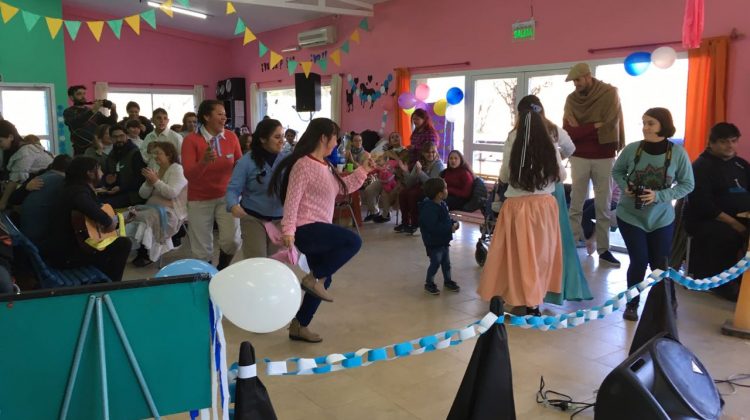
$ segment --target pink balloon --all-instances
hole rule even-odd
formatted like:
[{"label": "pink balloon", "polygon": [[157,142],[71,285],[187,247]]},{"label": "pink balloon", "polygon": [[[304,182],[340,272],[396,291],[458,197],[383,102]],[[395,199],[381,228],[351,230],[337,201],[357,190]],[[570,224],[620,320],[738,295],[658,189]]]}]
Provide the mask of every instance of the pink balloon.
[{"label": "pink balloon", "polygon": [[404,93],[399,96],[398,101],[399,106],[404,109],[408,109],[412,108],[416,105],[417,101],[413,94],[409,93]]},{"label": "pink balloon", "polygon": [[427,84],[419,84],[416,88],[415,93],[415,98],[421,101],[426,101],[429,96],[430,90]]}]

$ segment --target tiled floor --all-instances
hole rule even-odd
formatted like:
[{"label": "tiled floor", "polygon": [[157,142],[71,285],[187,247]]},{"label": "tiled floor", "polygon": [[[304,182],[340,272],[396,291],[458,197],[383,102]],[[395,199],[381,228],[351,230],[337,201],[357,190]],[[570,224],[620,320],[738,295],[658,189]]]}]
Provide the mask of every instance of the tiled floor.
[{"label": "tiled floor", "polygon": [[[476,225],[464,224],[457,234],[451,249],[454,279],[462,286],[462,292],[428,296],[422,290],[427,261],[420,236],[409,237],[391,232],[393,225],[368,225],[362,229],[364,243],[361,252],[335,277],[331,291],[336,303],[323,303],[310,328],[325,338],[319,345],[289,341],[285,330],[263,335],[246,332],[225,321],[229,361],[236,360],[240,342],[249,339],[255,347],[258,358],[314,357],[331,353],[341,353],[400,342],[455,327],[463,327],[488,312],[488,304],[480,300],[475,292],[480,270],[474,260],[474,247],[479,233]],[[447,415],[474,347],[473,341],[459,346],[423,355],[320,376],[288,377],[261,377],[269,392],[279,418],[283,420],[443,419]],[[580,401],[593,401],[594,393],[606,375],[626,357],[635,325],[623,321],[619,312],[604,319],[570,330],[543,332],[508,327],[516,410],[518,419],[565,419],[570,415],[535,403],[535,396],[542,374],[549,388],[568,394]],[[680,289],[677,296],[680,302],[678,323],[681,341],[696,354],[716,379],[739,373],[750,373],[750,342],[721,335],[718,328],[732,313],[733,305],[706,293],[691,292]],[[595,300],[587,302],[542,307],[549,312],[560,313],[601,303],[613,294],[625,289],[626,255],[618,255],[623,264],[621,269],[600,267],[596,258],[588,257],[582,252],[581,257]],[[724,419],[750,418],[750,388],[725,397]],[[155,267],[136,269],[129,265],[125,278],[131,279],[154,275]],[[187,245],[164,258],[167,262],[190,256]],[[592,409],[576,418],[593,418]]]}]

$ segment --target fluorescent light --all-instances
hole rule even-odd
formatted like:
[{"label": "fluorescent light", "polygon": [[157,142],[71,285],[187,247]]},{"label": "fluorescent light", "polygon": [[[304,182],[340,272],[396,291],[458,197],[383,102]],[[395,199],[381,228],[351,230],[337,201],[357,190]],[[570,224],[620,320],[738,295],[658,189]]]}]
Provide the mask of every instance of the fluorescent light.
[{"label": "fluorescent light", "polygon": [[[202,19],[206,19],[208,16],[207,14],[187,9],[174,6],[171,6],[172,11],[176,13]],[[147,1],[148,6],[155,8],[161,8],[163,4],[152,1]]]},{"label": "fluorescent light", "polygon": [[295,52],[300,50],[301,49],[300,46],[292,46],[281,50],[281,52],[285,53],[288,52]]}]

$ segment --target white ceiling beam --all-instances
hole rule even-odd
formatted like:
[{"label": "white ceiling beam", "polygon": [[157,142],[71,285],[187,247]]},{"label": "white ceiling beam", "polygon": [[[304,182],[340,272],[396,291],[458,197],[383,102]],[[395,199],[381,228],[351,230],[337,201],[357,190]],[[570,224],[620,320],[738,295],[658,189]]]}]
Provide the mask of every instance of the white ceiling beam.
[{"label": "white ceiling beam", "polygon": [[359,0],[337,0],[338,2],[348,4],[367,10],[373,10],[374,6],[372,4]]},{"label": "white ceiling beam", "polygon": [[[288,1],[272,0],[233,0],[234,3],[241,4],[245,4],[265,6],[281,8],[310,11],[329,14],[361,16],[372,17],[374,14],[371,4],[368,10],[327,6],[326,0],[318,0],[318,5],[296,3]],[[349,0],[347,1],[337,0],[343,3],[356,5],[351,2],[360,2],[356,0]]]}]

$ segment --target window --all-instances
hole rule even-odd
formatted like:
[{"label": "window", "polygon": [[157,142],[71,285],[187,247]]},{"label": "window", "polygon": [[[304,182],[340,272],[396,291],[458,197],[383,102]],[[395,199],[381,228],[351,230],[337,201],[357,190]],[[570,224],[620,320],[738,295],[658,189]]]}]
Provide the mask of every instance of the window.
[{"label": "window", "polygon": [[116,104],[119,119],[127,117],[126,106],[128,102],[133,101],[139,104],[140,110],[140,115],[150,119],[152,115],[153,110],[157,108],[162,108],[166,110],[170,119],[171,124],[180,124],[183,116],[186,112],[195,112],[196,106],[192,90],[188,91],[172,91],[128,90],[110,89],[106,97]]},{"label": "window", "polygon": [[264,90],[260,92],[262,100],[262,115],[279,120],[285,128],[291,128],[296,130],[300,136],[306,129],[309,122],[312,118],[331,118],[331,89],[330,85],[323,85],[321,88],[321,107],[320,111],[310,113],[306,112],[298,113],[296,110],[296,97],[294,88],[288,89],[274,89]]},{"label": "window", "polygon": [[0,84],[0,115],[15,125],[21,135],[33,134],[40,138],[41,142],[45,149],[53,153],[56,151],[53,108],[52,99],[52,85]]}]

